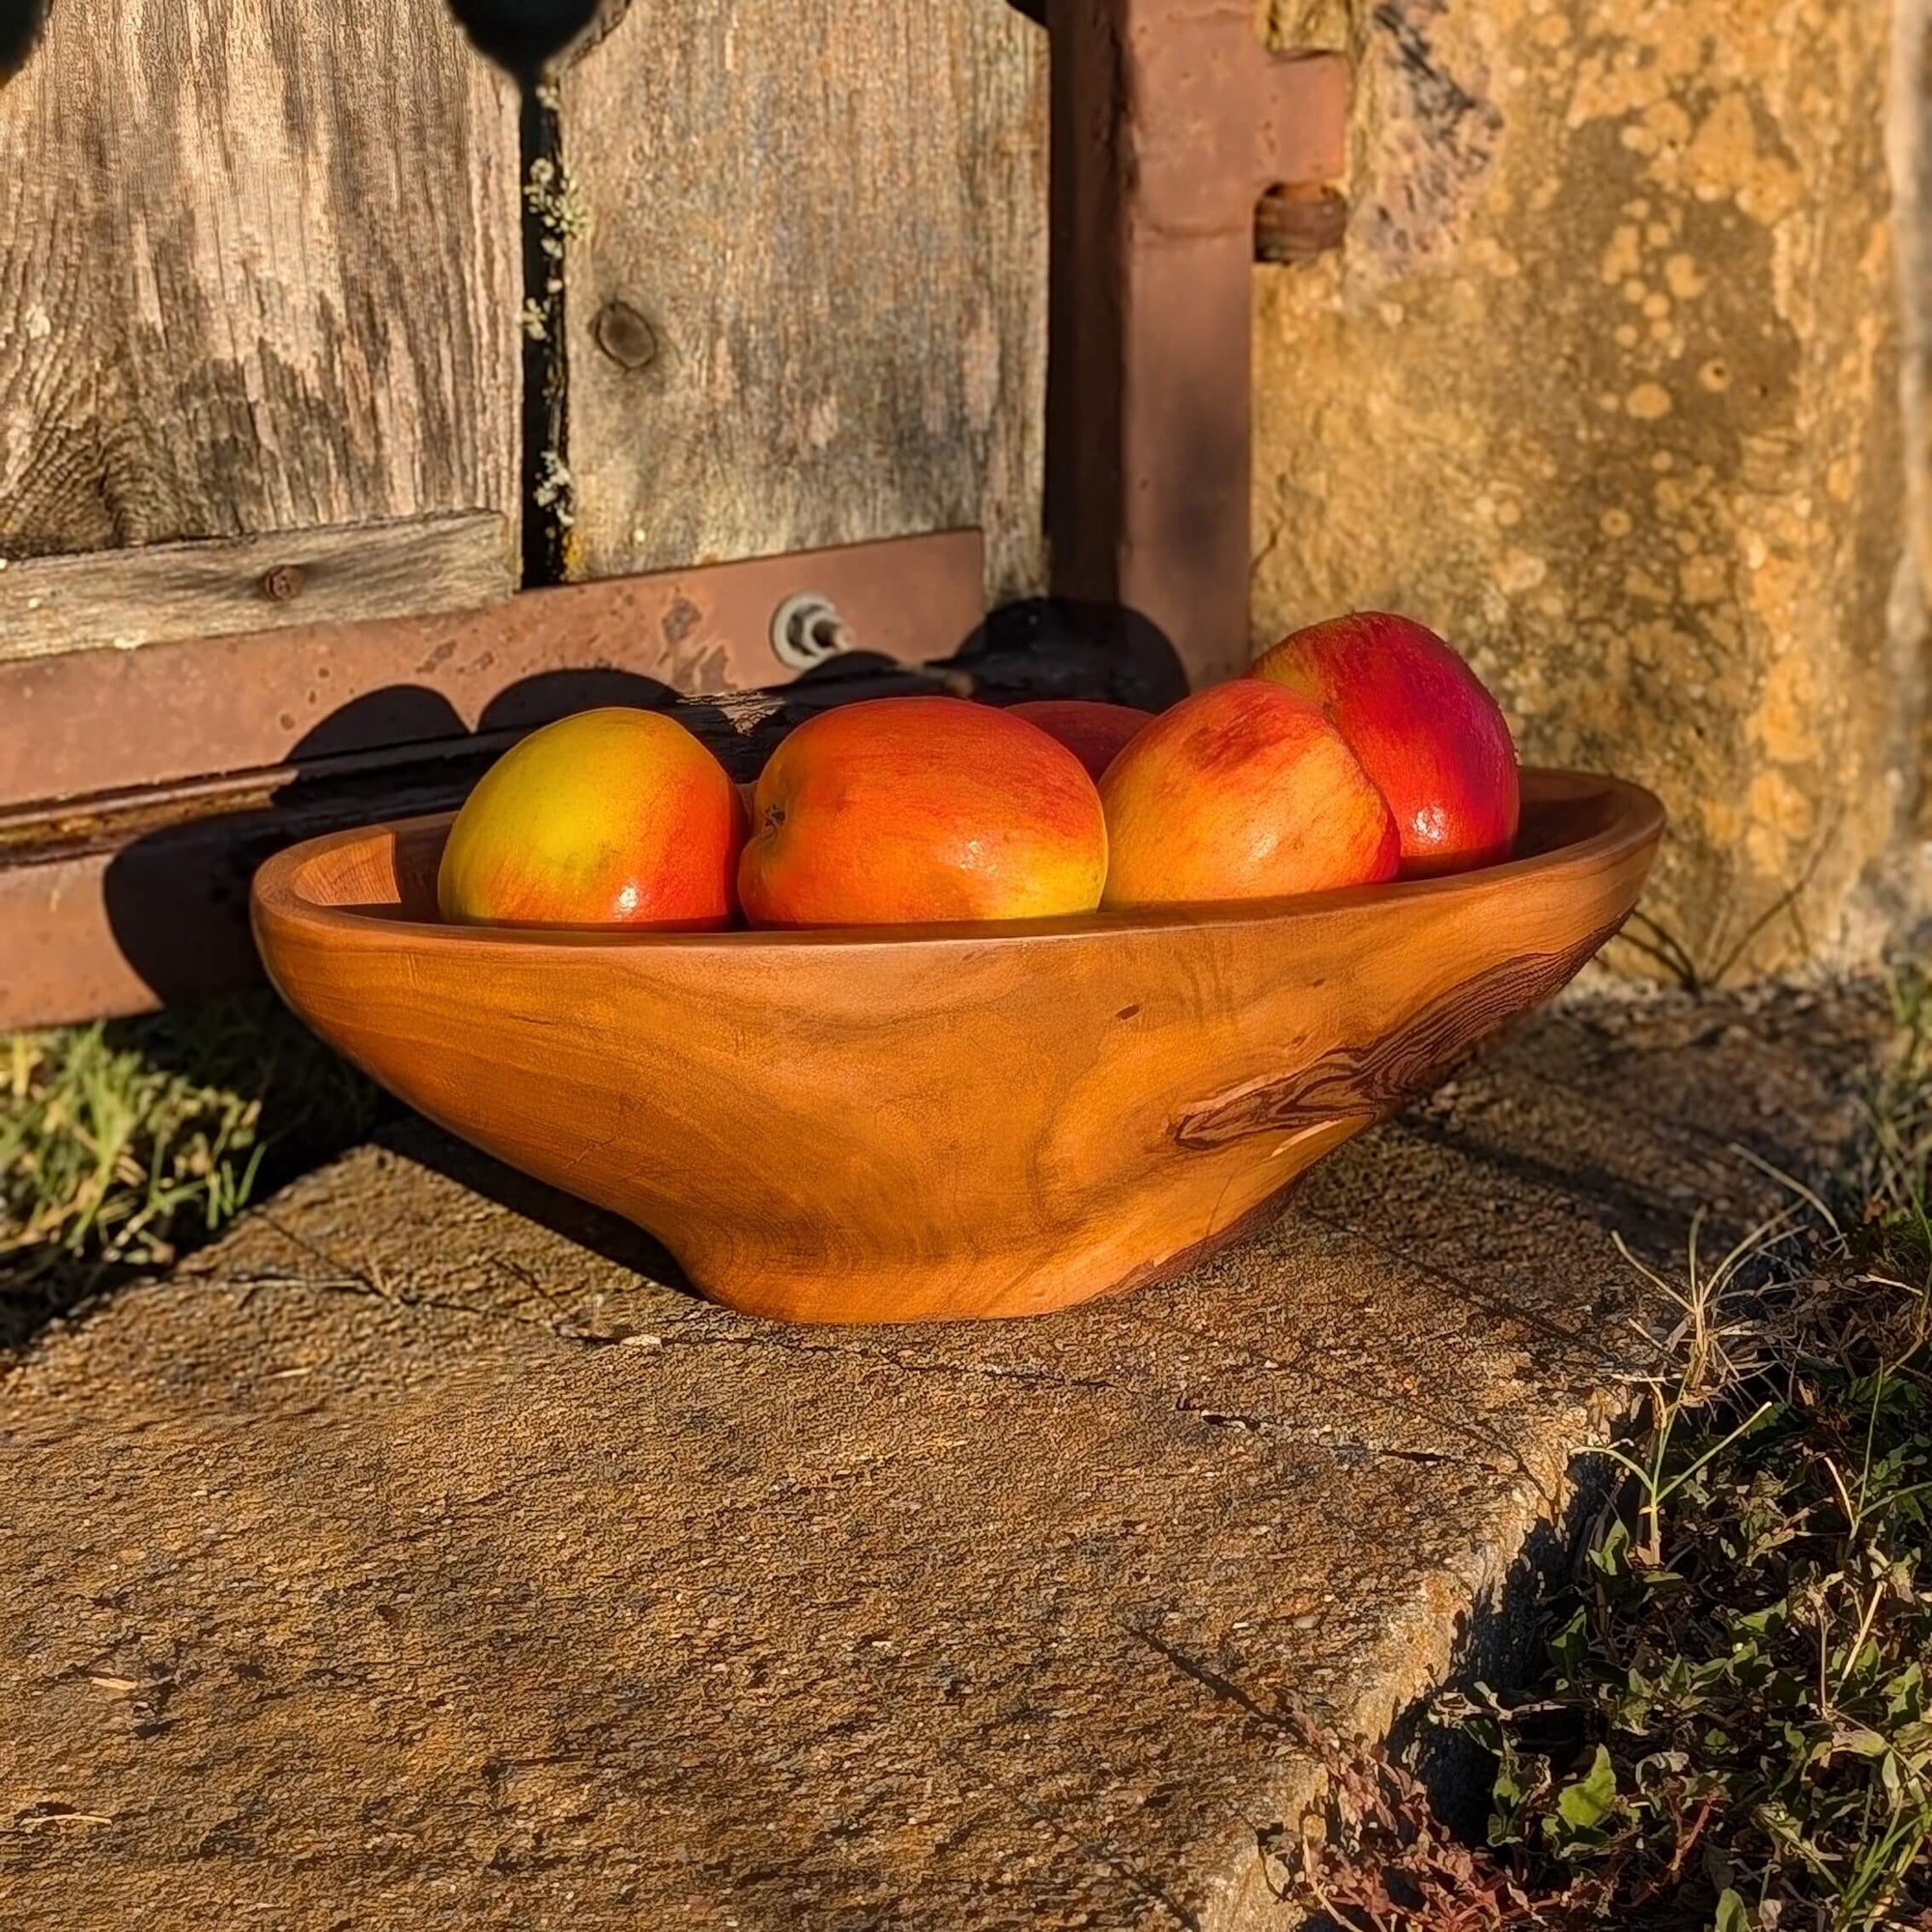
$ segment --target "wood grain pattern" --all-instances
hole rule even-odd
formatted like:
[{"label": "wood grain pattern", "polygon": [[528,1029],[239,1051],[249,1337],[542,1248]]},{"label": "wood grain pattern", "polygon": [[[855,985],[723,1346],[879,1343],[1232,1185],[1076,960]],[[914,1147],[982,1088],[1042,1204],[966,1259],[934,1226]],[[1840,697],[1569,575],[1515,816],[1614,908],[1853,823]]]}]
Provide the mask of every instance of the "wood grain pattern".
[{"label": "wood grain pattern", "polygon": [[[271,978],[296,1010],[337,1047],[428,1117],[548,1182],[634,1219],[664,1241],[704,1292],[749,1313],[808,1321],[910,1321],[1039,1313],[1152,1277],[1247,1225],[1310,1164],[1384,1111],[1393,1083],[1406,1090],[1513,1009],[1548,997],[1634,905],[1662,828],[1656,799],[1617,781],[1548,772],[1525,775],[1526,857],[1476,873],[1263,905],[998,927],[628,938],[447,928],[427,923],[445,818],[363,830],[301,846],[264,867],[252,895],[255,931]],[[1314,1078],[1324,1100],[1270,1132],[1254,1117],[1233,1134],[1176,1134],[1238,1095]],[[1325,1081],[1328,1068],[1360,1067],[1371,1093]]]},{"label": "wood grain pattern", "polygon": [[1446,1079],[1490,1037],[1521,1013],[1553,998],[1615,935],[1624,922],[1620,917],[1556,952],[1518,955],[1483,970],[1424,1005],[1385,1034],[1363,1045],[1337,1046],[1307,1067],[1241,1086],[1189,1111],[1174,1125],[1174,1139],[1182,1147],[1206,1151],[1262,1134],[1298,1133],[1351,1119],[1366,1123],[1387,1117]]},{"label": "wood grain pattern", "polygon": [[1045,35],[1002,0],[853,7],[842,0],[663,0],[632,9],[561,80],[564,156],[582,222],[569,254],[569,466],[576,487],[571,574],[602,576],[975,525],[987,531],[990,590],[998,597],[1039,588],[1046,291]]},{"label": "wood grain pattern", "polygon": [[346,527],[303,529],[200,543],[161,544],[88,555],[34,558],[0,569],[0,664],[106,646],[121,651],[170,639],[212,638],[258,632],[280,623],[353,623],[425,611],[479,610],[507,600],[517,585],[512,525],[501,513],[487,511]]},{"label": "wood grain pattern", "polygon": [[0,90],[0,554],[16,559],[474,511],[515,517],[521,261],[516,90],[469,47],[440,0],[346,7],[331,0],[60,0],[23,71]]}]

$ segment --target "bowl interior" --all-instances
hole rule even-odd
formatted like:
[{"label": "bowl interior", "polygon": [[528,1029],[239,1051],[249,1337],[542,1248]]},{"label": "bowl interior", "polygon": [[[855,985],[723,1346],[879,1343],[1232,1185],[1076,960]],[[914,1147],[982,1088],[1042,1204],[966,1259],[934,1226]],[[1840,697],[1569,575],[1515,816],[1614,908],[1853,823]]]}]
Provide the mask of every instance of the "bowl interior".
[{"label": "bowl interior", "polygon": [[[391,923],[438,924],[437,871],[453,814],[446,813],[318,841],[287,877],[294,897],[301,903]],[[1507,866],[1520,865],[1575,848],[1627,827],[1633,801],[1644,796],[1616,781],[1531,767],[1522,774],[1522,816],[1518,839]],[[1492,877],[1504,867],[1491,867],[1482,871],[1354,891],[1425,894],[1452,889],[1477,877]],[[1190,914],[1166,908],[1150,915],[1094,915],[1084,921],[1037,922],[1058,929],[1086,924],[1164,923]],[[670,937],[585,928],[603,941],[620,937],[642,944]],[[1281,909],[1278,900],[1216,910],[1253,916]],[[763,933],[760,940],[806,939],[808,934]],[[535,940],[562,938],[558,932],[527,931],[521,935]],[[878,928],[866,928],[863,936],[878,938]]]}]

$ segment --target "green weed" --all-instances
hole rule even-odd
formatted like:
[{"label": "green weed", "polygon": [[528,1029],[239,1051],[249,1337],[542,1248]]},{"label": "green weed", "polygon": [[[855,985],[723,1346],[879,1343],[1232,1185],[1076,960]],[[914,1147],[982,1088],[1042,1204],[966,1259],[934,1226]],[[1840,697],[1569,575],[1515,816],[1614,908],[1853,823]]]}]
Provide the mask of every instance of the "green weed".
[{"label": "green weed", "polygon": [[1435,1715],[1487,1747],[1496,1764],[1487,1844],[1463,1846],[1443,1828],[1412,1776],[1384,1757],[1316,1740],[1331,1771],[1326,1816],[1282,1858],[1284,1890],[1344,1924],[1382,1932],[1604,1924],[1768,1932],[1932,1926],[1932,1220],[1927,1210],[1932,1136],[1932,1003],[1918,979],[1900,981],[1898,1051],[1876,1094],[1868,1156],[1842,1221],[1813,1194],[1709,1264],[1695,1229],[1680,1279],[1642,1269],[1655,1316],[1640,1426],[1612,1459],[1623,1480],[1587,1536],[1574,1578],[1548,1605],[1546,1671],[1529,1690],[1441,1699]]},{"label": "green weed", "polygon": [[15,1343],[54,1313],[119,1278],[162,1267],[219,1230],[267,1186],[355,1141],[387,1110],[379,1094],[264,995],[249,995],[188,1012],[0,1037],[0,1345]]}]

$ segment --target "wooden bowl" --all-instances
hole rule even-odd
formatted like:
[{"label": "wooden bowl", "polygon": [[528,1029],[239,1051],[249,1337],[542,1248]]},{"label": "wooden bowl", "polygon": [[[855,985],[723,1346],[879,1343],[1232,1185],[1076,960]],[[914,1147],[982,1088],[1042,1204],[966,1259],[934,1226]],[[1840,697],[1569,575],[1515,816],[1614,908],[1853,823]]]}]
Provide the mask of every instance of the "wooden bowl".
[{"label": "wooden bowl", "polygon": [[1526,774],[1520,857],[1480,872],[1282,901],[994,926],[630,936],[446,926],[431,923],[445,817],[367,828],[298,845],[264,866],[254,885],[254,930],[273,983],[307,1024],[408,1104],[500,1159],[644,1226],[710,1297],[758,1316],[824,1323],[1033,1315],[1156,1279],[1255,1225],[1314,1160],[1440,1080],[1487,1035],[1559,991],[1621,925],[1637,898],[1664,822],[1652,795],[1612,779],[1537,770]]}]

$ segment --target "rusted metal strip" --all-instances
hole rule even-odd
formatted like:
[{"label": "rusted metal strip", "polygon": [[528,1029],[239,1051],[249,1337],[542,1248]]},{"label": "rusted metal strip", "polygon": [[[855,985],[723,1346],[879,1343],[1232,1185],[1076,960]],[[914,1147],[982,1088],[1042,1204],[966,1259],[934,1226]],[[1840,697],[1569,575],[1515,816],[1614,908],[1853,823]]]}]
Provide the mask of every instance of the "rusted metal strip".
[{"label": "rusted metal strip", "polygon": [[1126,606],[1165,631],[1198,684],[1236,673],[1249,663],[1251,284],[1258,201],[1265,191],[1329,181],[1343,173],[1348,82],[1347,64],[1332,56],[1271,56],[1257,38],[1251,7],[1229,0],[1056,0],[1048,14],[1054,39],[1052,277],[1047,514],[1055,589],[1063,595]]},{"label": "rusted metal strip", "polygon": [[912,663],[954,650],[979,622],[983,606],[981,536],[969,530],[534,591],[481,611],[353,624],[335,624],[0,664],[0,807],[177,781],[526,723],[600,701],[655,702],[680,692],[759,689],[795,675],[774,653],[772,620],[788,599],[810,591],[830,603],[867,657]]}]

